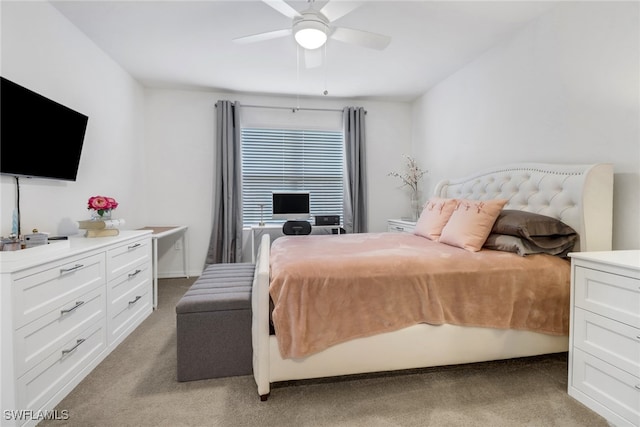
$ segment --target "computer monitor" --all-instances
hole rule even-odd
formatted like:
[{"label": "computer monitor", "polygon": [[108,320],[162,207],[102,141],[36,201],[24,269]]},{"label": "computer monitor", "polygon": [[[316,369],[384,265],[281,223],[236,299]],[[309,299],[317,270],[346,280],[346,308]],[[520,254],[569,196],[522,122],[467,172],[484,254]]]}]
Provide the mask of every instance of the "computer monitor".
[{"label": "computer monitor", "polygon": [[274,191],[272,194],[273,207],[272,216],[273,219],[297,220],[310,219],[310,192],[279,192]]}]

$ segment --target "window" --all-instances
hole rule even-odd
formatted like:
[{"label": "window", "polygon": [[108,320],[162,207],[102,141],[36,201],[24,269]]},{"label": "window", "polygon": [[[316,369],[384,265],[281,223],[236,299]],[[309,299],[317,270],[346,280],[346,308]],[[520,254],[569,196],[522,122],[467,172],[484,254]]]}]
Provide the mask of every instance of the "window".
[{"label": "window", "polygon": [[261,204],[263,212],[262,216],[264,223],[277,223],[282,221],[272,220],[272,191],[310,191],[310,209],[312,215],[343,215],[343,163],[344,155],[342,131],[291,130],[273,129],[243,128],[241,132],[242,148],[243,222],[245,226],[258,224],[261,218]]}]

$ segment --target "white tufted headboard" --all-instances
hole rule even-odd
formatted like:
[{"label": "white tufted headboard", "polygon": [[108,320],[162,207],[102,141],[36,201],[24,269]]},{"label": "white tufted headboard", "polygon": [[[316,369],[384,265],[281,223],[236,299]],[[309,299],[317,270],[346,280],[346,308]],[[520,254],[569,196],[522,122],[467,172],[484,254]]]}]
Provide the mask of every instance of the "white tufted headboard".
[{"label": "white tufted headboard", "polygon": [[573,251],[598,251],[611,250],[612,239],[613,169],[612,164],[577,165],[567,164],[521,163],[487,169],[461,179],[443,180],[436,185],[434,193],[437,197],[450,198],[461,198],[477,200],[500,199],[508,199],[505,209],[522,210],[541,214],[559,219],[576,230],[581,238]]}]

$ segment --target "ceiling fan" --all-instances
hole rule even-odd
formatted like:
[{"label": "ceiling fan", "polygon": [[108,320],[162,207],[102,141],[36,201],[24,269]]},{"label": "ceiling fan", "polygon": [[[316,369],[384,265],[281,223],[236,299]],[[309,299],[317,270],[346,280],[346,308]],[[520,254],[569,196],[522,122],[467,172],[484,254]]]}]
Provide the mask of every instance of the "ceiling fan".
[{"label": "ceiling fan", "polygon": [[277,30],[241,37],[233,40],[238,43],[252,43],[293,35],[297,43],[305,49],[306,66],[310,68],[320,65],[321,61],[320,49],[329,38],[343,42],[373,49],[382,50],[386,48],[392,39],[388,36],[361,30],[331,26],[332,22],[340,18],[361,6],[364,2],[351,2],[329,1],[319,10],[313,9],[313,0],[309,0],[310,8],[301,12],[297,11],[283,0],[261,0],[266,4],[292,20],[291,28]]}]

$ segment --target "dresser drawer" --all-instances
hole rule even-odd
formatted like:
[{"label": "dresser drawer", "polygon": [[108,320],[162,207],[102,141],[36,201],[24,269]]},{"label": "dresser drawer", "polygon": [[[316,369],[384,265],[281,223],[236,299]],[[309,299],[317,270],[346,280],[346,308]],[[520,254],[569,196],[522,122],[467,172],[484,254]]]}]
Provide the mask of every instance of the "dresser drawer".
[{"label": "dresser drawer", "polygon": [[640,328],[640,279],[591,269],[579,266],[574,269],[575,305],[582,308],[627,324],[636,328]]},{"label": "dresser drawer", "polygon": [[146,262],[151,263],[151,252],[150,239],[142,239],[115,248],[108,251],[107,260],[108,271],[107,272],[107,280],[109,281],[121,275],[129,272],[136,266]]},{"label": "dresser drawer", "polygon": [[610,365],[597,358],[578,349],[574,349],[573,356],[573,369],[572,386],[577,390],[596,401],[633,425],[640,426],[640,377],[629,374]]},{"label": "dresser drawer", "polygon": [[18,278],[14,281],[15,290],[13,307],[15,329],[19,328],[36,319],[60,307],[92,289],[105,285],[105,258],[103,253],[87,257],[71,259],[63,263],[41,269],[34,269],[33,274],[27,274]]},{"label": "dresser drawer", "polygon": [[109,343],[111,344],[116,340],[125,332],[152,311],[152,300],[150,279],[147,279],[130,288],[118,298],[111,300],[111,304],[108,308],[109,323]]},{"label": "dresser drawer", "polygon": [[106,321],[106,305],[104,288],[100,287],[73,300],[20,329],[16,333],[15,349],[16,353],[16,365],[19,376],[39,363],[80,332],[99,320]]},{"label": "dresser drawer", "polygon": [[108,294],[108,301],[116,301],[128,293],[131,289],[136,287],[143,282],[150,286],[151,280],[152,279],[151,266],[149,262],[144,263],[133,267],[122,274],[108,282],[107,290]]},{"label": "dresser drawer", "polygon": [[18,379],[17,384],[18,408],[43,408],[48,401],[105,350],[106,346],[106,334],[104,322],[97,322],[68,341],[55,352]]},{"label": "dresser drawer", "polygon": [[395,220],[388,220],[388,232],[413,233],[415,228],[415,224],[414,222]]},{"label": "dresser drawer", "polygon": [[640,374],[640,330],[627,325],[592,313],[576,307],[574,314],[574,345],[579,348],[599,358],[632,374]]}]

